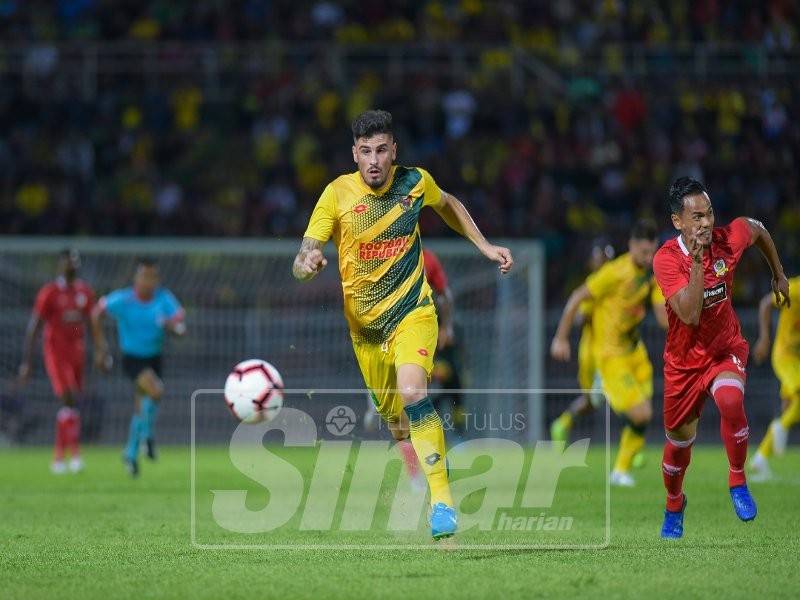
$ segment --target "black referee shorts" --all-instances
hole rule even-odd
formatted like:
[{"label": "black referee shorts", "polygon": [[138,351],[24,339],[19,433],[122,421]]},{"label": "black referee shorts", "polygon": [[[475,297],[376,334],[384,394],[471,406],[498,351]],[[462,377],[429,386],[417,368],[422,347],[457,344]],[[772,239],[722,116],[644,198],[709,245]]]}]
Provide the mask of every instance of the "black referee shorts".
[{"label": "black referee shorts", "polygon": [[161,379],[162,375],[162,358],[160,354],[152,357],[138,357],[122,354],[122,368],[127,377],[135,381],[142,372],[150,367]]}]

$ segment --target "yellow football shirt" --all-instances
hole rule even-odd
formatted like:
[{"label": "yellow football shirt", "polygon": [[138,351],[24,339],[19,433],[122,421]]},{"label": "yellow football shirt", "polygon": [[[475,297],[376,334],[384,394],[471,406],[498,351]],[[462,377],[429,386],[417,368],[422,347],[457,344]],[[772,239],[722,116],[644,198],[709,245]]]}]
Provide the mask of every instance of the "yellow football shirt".
[{"label": "yellow football shirt", "polygon": [[358,341],[380,343],[387,340],[402,319],[416,307],[432,303],[432,291],[425,278],[418,220],[423,206],[438,206],[441,202],[441,191],[427,171],[416,167],[393,166],[385,184],[379,189],[373,189],[366,185],[358,172],[340,176],[326,187],[317,203],[304,236],[325,242],[332,238],[337,247],[344,300],[344,312],[353,338]]},{"label": "yellow football shirt", "polygon": [[796,356],[800,356],[800,275],[789,280],[790,301],[791,307],[781,307],[779,315],[776,334],[773,349],[773,355],[784,356],[788,354]]},{"label": "yellow football shirt", "polygon": [[652,289],[658,287],[649,271],[635,265],[629,253],[625,253],[617,258],[604,264],[601,268],[586,279],[586,284],[594,302],[594,309],[592,314],[593,341],[595,358],[599,359],[622,355],[633,351],[639,340],[639,326],[646,313],[645,305],[648,299],[657,301],[657,296]]}]

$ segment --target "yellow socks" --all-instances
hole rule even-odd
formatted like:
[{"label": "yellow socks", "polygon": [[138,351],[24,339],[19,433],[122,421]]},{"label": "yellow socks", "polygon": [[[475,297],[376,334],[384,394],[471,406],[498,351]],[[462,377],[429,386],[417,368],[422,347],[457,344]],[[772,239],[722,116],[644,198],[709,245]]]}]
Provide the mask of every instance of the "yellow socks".
[{"label": "yellow socks", "polygon": [[442,422],[429,397],[425,397],[417,402],[405,407],[405,411],[408,416],[411,442],[417,455],[421,467],[430,487],[432,505],[441,502],[452,508],[453,502],[449,485],[446,464],[446,453],[444,433]]},{"label": "yellow socks", "polygon": [[780,417],[781,424],[787,432],[792,426],[800,421],[800,393],[795,393],[790,397],[788,405]]},{"label": "yellow socks", "polygon": [[640,428],[641,430],[637,431],[630,425],[626,425],[622,433],[620,441],[618,454],[615,463],[614,470],[620,472],[626,472],[630,471],[632,461],[634,456],[641,451],[645,444],[644,428]]},{"label": "yellow socks", "polygon": [[771,423],[764,437],[757,450],[757,453],[762,455],[765,458],[769,458],[773,453],[773,433]]}]

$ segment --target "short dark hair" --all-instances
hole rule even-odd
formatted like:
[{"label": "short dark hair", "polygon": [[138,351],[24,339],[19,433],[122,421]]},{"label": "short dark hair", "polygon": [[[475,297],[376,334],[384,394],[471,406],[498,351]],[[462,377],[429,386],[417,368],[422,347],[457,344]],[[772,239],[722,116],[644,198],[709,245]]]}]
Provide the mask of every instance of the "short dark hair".
[{"label": "short dark hair", "polygon": [[658,229],[656,223],[650,219],[639,219],[634,225],[631,231],[630,238],[636,240],[641,240],[654,241],[658,239]]},{"label": "short dark hair", "polygon": [[364,137],[369,138],[376,134],[389,134],[393,136],[393,122],[391,113],[383,110],[368,110],[358,115],[352,123],[352,132],[354,140]]},{"label": "short dark hair", "polygon": [[669,211],[673,214],[679,215],[683,211],[684,198],[691,195],[701,194],[706,192],[705,186],[700,182],[690,177],[680,177],[673,182],[670,188],[668,196]]},{"label": "short dark hair", "polygon": [[150,256],[140,256],[136,258],[136,268],[143,267],[154,267],[158,266],[158,262],[154,257]]},{"label": "short dark hair", "polygon": [[67,259],[80,258],[80,255],[77,249],[70,247],[65,247],[60,251],[58,255],[60,259]]}]

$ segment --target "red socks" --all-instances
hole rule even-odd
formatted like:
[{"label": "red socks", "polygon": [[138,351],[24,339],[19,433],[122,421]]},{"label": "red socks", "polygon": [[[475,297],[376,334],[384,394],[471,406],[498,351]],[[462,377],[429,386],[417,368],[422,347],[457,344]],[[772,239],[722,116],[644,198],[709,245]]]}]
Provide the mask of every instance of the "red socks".
[{"label": "red socks", "polygon": [[684,497],[683,496],[682,485],[686,470],[690,462],[691,456],[691,447],[694,441],[694,437],[688,440],[682,441],[673,440],[668,437],[664,446],[662,467],[664,484],[667,491],[666,509],[675,513],[682,509]]},{"label": "red socks", "polygon": [[711,388],[711,392],[721,415],[720,433],[727,453],[729,464],[729,487],[744,485],[746,481],[744,470],[748,447],[749,429],[744,409],[744,384],[737,379],[730,378],[728,379],[717,379]]},{"label": "red socks", "polygon": [[80,423],[80,419],[78,411],[71,407],[64,406],[57,411],[56,426],[56,433],[54,451],[54,461],[63,461],[65,450],[69,450],[73,458],[79,456]]}]

